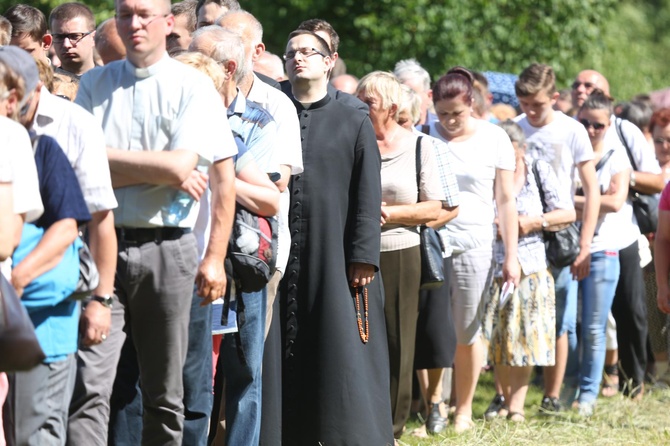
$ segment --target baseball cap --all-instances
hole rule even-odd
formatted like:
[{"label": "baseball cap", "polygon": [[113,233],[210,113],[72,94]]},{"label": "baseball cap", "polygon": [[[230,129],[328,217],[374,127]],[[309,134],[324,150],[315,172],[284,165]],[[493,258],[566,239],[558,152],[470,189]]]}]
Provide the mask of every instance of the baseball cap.
[{"label": "baseball cap", "polygon": [[31,55],[24,50],[14,45],[10,45],[8,46],[0,46],[0,61],[4,63],[9,67],[16,72],[16,74],[24,79],[26,90],[26,97],[37,87],[39,80],[39,72],[35,61]]}]

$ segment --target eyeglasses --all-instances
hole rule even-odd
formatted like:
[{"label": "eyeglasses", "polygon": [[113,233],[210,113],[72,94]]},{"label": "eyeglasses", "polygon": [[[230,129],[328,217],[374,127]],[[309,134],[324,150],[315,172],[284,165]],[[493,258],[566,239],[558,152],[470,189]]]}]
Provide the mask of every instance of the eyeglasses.
[{"label": "eyeglasses", "polygon": [[586,90],[591,90],[595,88],[596,88],[596,84],[590,82],[586,82],[575,81],[572,85],[572,90],[576,90],[582,85],[584,86]]},{"label": "eyeglasses", "polygon": [[52,34],[53,42],[60,44],[64,42],[66,38],[69,40],[71,45],[75,46],[85,37],[91,34],[93,31],[83,33],[60,33]]},{"label": "eyeglasses", "polygon": [[665,143],[670,143],[670,140],[660,137],[658,138],[654,138],[653,140],[654,144],[663,145],[665,145]]},{"label": "eyeglasses", "polygon": [[581,119],[579,122],[587,129],[591,127],[595,130],[599,131],[605,128],[606,125],[602,123],[592,122],[586,119]]},{"label": "eyeglasses", "polygon": [[154,14],[142,13],[120,12],[122,13],[117,13],[115,17],[118,22],[131,23],[136,16],[140,25],[145,28],[155,21],[157,19],[162,17],[163,18],[167,17],[170,14]]},{"label": "eyeglasses", "polygon": [[323,57],[327,57],[327,55],[320,51],[314,48],[310,48],[304,47],[306,48],[298,48],[298,49],[286,52],[283,56],[284,61],[293,60],[297,54],[300,54],[303,58],[307,58],[317,54]]}]

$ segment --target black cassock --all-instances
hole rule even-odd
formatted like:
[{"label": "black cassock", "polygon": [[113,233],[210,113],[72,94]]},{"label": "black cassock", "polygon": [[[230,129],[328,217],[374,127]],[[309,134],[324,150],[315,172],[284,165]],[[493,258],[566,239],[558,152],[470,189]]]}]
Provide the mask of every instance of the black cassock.
[{"label": "black cassock", "polygon": [[[369,316],[369,343],[361,342],[356,316],[354,293],[348,282],[347,269],[351,262],[369,263],[379,268],[381,204],[380,156],[373,127],[365,113],[326,96],[306,109],[296,102],[301,127],[304,173],[292,177],[289,222],[292,239],[289,261],[281,286],[281,307],[283,363],[283,444],[287,446],[310,445],[380,446],[394,443],[391,418],[388,351],[383,306],[382,282],[378,272],[368,290]],[[359,304],[363,313],[363,295]]]}]

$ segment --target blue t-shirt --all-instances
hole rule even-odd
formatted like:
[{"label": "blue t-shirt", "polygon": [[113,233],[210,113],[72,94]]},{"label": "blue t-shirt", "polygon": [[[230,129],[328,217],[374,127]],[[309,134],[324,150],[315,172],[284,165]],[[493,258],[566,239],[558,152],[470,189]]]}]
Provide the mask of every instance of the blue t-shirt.
[{"label": "blue t-shirt", "polygon": [[[28,311],[36,330],[37,337],[43,350],[47,357],[46,362],[52,362],[60,360],[77,350],[79,310],[79,303],[67,299],[75,289],[79,276],[79,250],[82,242],[78,237],[73,244],[67,248],[62,260],[53,268],[35,279],[26,286],[21,300]],[[64,152],[53,138],[42,135],[35,151],[35,161],[37,169],[41,195],[45,210],[43,215],[36,222],[24,224],[20,243],[12,257],[14,266],[18,264],[38,245],[44,234],[51,225],[62,219],[73,218],[80,224],[90,221],[91,217],[85,202],[76,176]]]}]

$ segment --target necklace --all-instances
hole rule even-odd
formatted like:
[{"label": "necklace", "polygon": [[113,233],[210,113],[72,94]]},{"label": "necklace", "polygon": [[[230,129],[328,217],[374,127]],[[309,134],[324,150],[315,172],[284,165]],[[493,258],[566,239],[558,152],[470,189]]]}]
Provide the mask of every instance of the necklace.
[{"label": "necklace", "polygon": [[[361,340],[365,345],[369,340],[369,328],[368,305],[368,292],[367,288],[361,287],[355,287],[355,301],[356,315],[359,334]],[[360,311],[360,307],[359,288],[363,288],[363,301],[365,321],[365,330],[363,329],[363,325]]]}]

